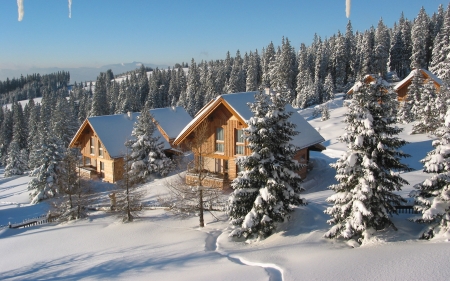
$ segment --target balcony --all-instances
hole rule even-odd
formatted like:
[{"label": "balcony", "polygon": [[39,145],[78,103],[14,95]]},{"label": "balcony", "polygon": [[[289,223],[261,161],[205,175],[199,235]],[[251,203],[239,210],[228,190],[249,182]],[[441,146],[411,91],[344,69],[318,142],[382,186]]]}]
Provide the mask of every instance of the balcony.
[{"label": "balcony", "polygon": [[[210,172],[209,170],[203,169],[200,176],[203,178],[202,182],[202,186],[209,187],[213,187],[224,190],[230,188],[230,181],[227,173]],[[188,164],[186,176],[186,184],[191,185],[197,185],[199,180],[199,175],[200,171],[194,168],[193,162]]]}]

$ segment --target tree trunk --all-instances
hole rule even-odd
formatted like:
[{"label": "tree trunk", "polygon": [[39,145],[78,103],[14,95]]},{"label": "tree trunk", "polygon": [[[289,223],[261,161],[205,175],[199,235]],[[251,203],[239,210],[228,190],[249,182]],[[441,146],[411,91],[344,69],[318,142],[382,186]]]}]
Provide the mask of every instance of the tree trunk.
[{"label": "tree trunk", "polygon": [[203,204],[203,191],[201,186],[200,185],[199,194],[199,213],[200,227],[204,227],[204,222],[203,211],[204,213]]}]

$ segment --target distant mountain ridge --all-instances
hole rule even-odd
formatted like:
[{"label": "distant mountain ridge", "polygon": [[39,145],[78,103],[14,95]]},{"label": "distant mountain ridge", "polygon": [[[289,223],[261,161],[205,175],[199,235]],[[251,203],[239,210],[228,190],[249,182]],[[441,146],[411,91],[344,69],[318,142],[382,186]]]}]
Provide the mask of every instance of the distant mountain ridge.
[{"label": "distant mountain ridge", "polygon": [[134,62],[128,63],[122,63],[105,65],[97,68],[95,67],[62,68],[57,67],[41,68],[32,67],[34,68],[16,70],[12,69],[0,69],[0,80],[4,81],[8,78],[12,79],[14,77],[18,78],[22,75],[25,76],[31,74],[37,73],[41,74],[48,74],[53,73],[64,70],[70,72],[70,83],[78,82],[91,81],[95,81],[100,72],[104,72],[110,68],[114,74],[119,74],[139,68],[143,63],[145,67],[157,68],[155,67],[163,68],[167,68],[169,65],[159,65],[148,63]]}]

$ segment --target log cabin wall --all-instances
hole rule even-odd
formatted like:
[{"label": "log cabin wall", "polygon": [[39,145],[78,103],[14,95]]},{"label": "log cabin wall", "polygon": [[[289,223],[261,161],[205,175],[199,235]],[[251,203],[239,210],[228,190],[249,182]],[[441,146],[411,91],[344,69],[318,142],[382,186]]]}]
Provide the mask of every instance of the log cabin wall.
[{"label": "log cabin wall", "polygon": [[309,151],[307,147],[296,152],[295,157],[294,155],[294,160],[297,160],[300,164],[304,164],[305,166],[298,171],[297,172],[303,180],[304,179],[305,179],[307,175],[308,166],[307,168],[307,166],[309,158]]},{"label": "log cabin wall", "polygon": [[[230,180],[237,177],[237,171],[235,157],[237,157],[236,150],[237,130],[247,127],[247,125],[242,123],[234,116],[229,111],[224,105],[219,105],[208,117],[209,130],[207,140],[203,148],[209,159],[205,161],[206,165],[205,165],[208,170],[214,172],[227,172]],[[223,152],[216,152],[216,132],[217,128],[222,128],[224,136],[223,140],[224,150]],[[244,155],[248,155],[250,151],[246,146],[244,149]]]},{"label": "log cabin wall", "polygon": [[[81,155],[82,153],[83,163],[82,161],[83,166],[90,166],[96,170],[97,175],[105,181],[110,182],[114,182],[122,178],[122,174],[118,174],[123,171],[123,167],[116,172],[115,166],[117,166],[116,162],[123,162],[122,158],[117,158],[115,159],[111,158],[108,152],[98,137],[90,126],[87,126],[83,131],[79,137],[80,147]],[[101,149],[103,152],[103,156],[101,156]],[[93,144],[91,147],[91,139]]]}]

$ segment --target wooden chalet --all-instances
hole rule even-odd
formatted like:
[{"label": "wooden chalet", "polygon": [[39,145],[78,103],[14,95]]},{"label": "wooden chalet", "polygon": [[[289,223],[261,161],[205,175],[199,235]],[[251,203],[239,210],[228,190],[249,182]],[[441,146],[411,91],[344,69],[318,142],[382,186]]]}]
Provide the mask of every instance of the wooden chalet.
[{"label": "wooden chalet", "polygon": [[[223,188],[228,188],[230,181],[236,178],[241,168],[236,165],[236,157],[248,155],[252,153],[245,143],[242,129],[247,128],[246,120],[248,120],[254,115],[247,104],[255,102],[254,96],[258,92],[244,92],[242,93],[226,94],[222,95],[211,101],[201,109],[190,123],[185,127],[174,141],[174,145],[180,145],[184,143],[188,143],[195,138],[195,131],[204,121],[209,126],[206,143],[202,149],[205,153],[201,157],[208,175],[203,184]],[[296,130],[300,132],[291,142],[299,148],[294,158],[301,163],[308,164],[310,150],[321,151],[326,148],[319,143],[324,141],[323,137],[300,115],[289,105],[287,105],[287,110],[294,112],[290,118],[290,121],[296,124]],[[194,183],[197,179],[196,171],[188,168],[186,178],[187,184]],[[305,178],[307,173],[307,166],[298,171],[300,177]],[[199,161],[198,155],[195,155],[194,161]]]},{"label": "wooden chalet", "polygon": [[[371,74],[366,74],[362,81],[359,81],[354,84],[346,93],[348,96],[353,94],[353,92],[360,88],[363,84],[368,84],[375,83],[380,77],[379,75]],[[386,80],[382,79],[381,81],[383,89],[383,90],[386,94],[387,91],[387,88],[391,85]]]},{"label": "wooden chalet", "polygon": [[[79,148],[81,152],[82,158],[80,171],[83,177],[92,178],[100,178],[104,181],[113,183],[121,179],[124,171],[124,164],[123,157],[128,153],[124,143],[130,139],[134,124],[141,113],[129,113],[127,114],[122,114],[90,117],[85,120],[74,137],[69,145],[70,148]],[[188,113],[181,107],[169,108],[154,109],[150,110],[158,129],[155,132],[155,136],[159,136],[164,145],[164,148],[167,155],[175,154],[179,152],[177,148],[172,146],[172,142],[175,137],[192,119]]]},{"label": "wooden chalet", "polygon": [[361,86],[362,86],[362,83],[369,84],[376,81],[377,77],[376,75],[372,74],[366,74],[362,82],[360,81],[356,82],[353,87],[349,89],[346,94],[349,95],[353,94],[354,91]]},{"label": "wooden chalet", "polygon": [[398,101],[405,101],[406,99],[409,85],[411,85],[414,75],[419,71],[421,74],[423,79],[423,83],[427,83],[431,81],[432,81],[435,87],[437,92],[440,92],[440,88],[442,84],[442,81],[436,76],[429,71],[424,69],[415,69],[411,71],[411,72],[408,76],[397,84],[395,85],[394,89],[397,93],[398,99]]}]

